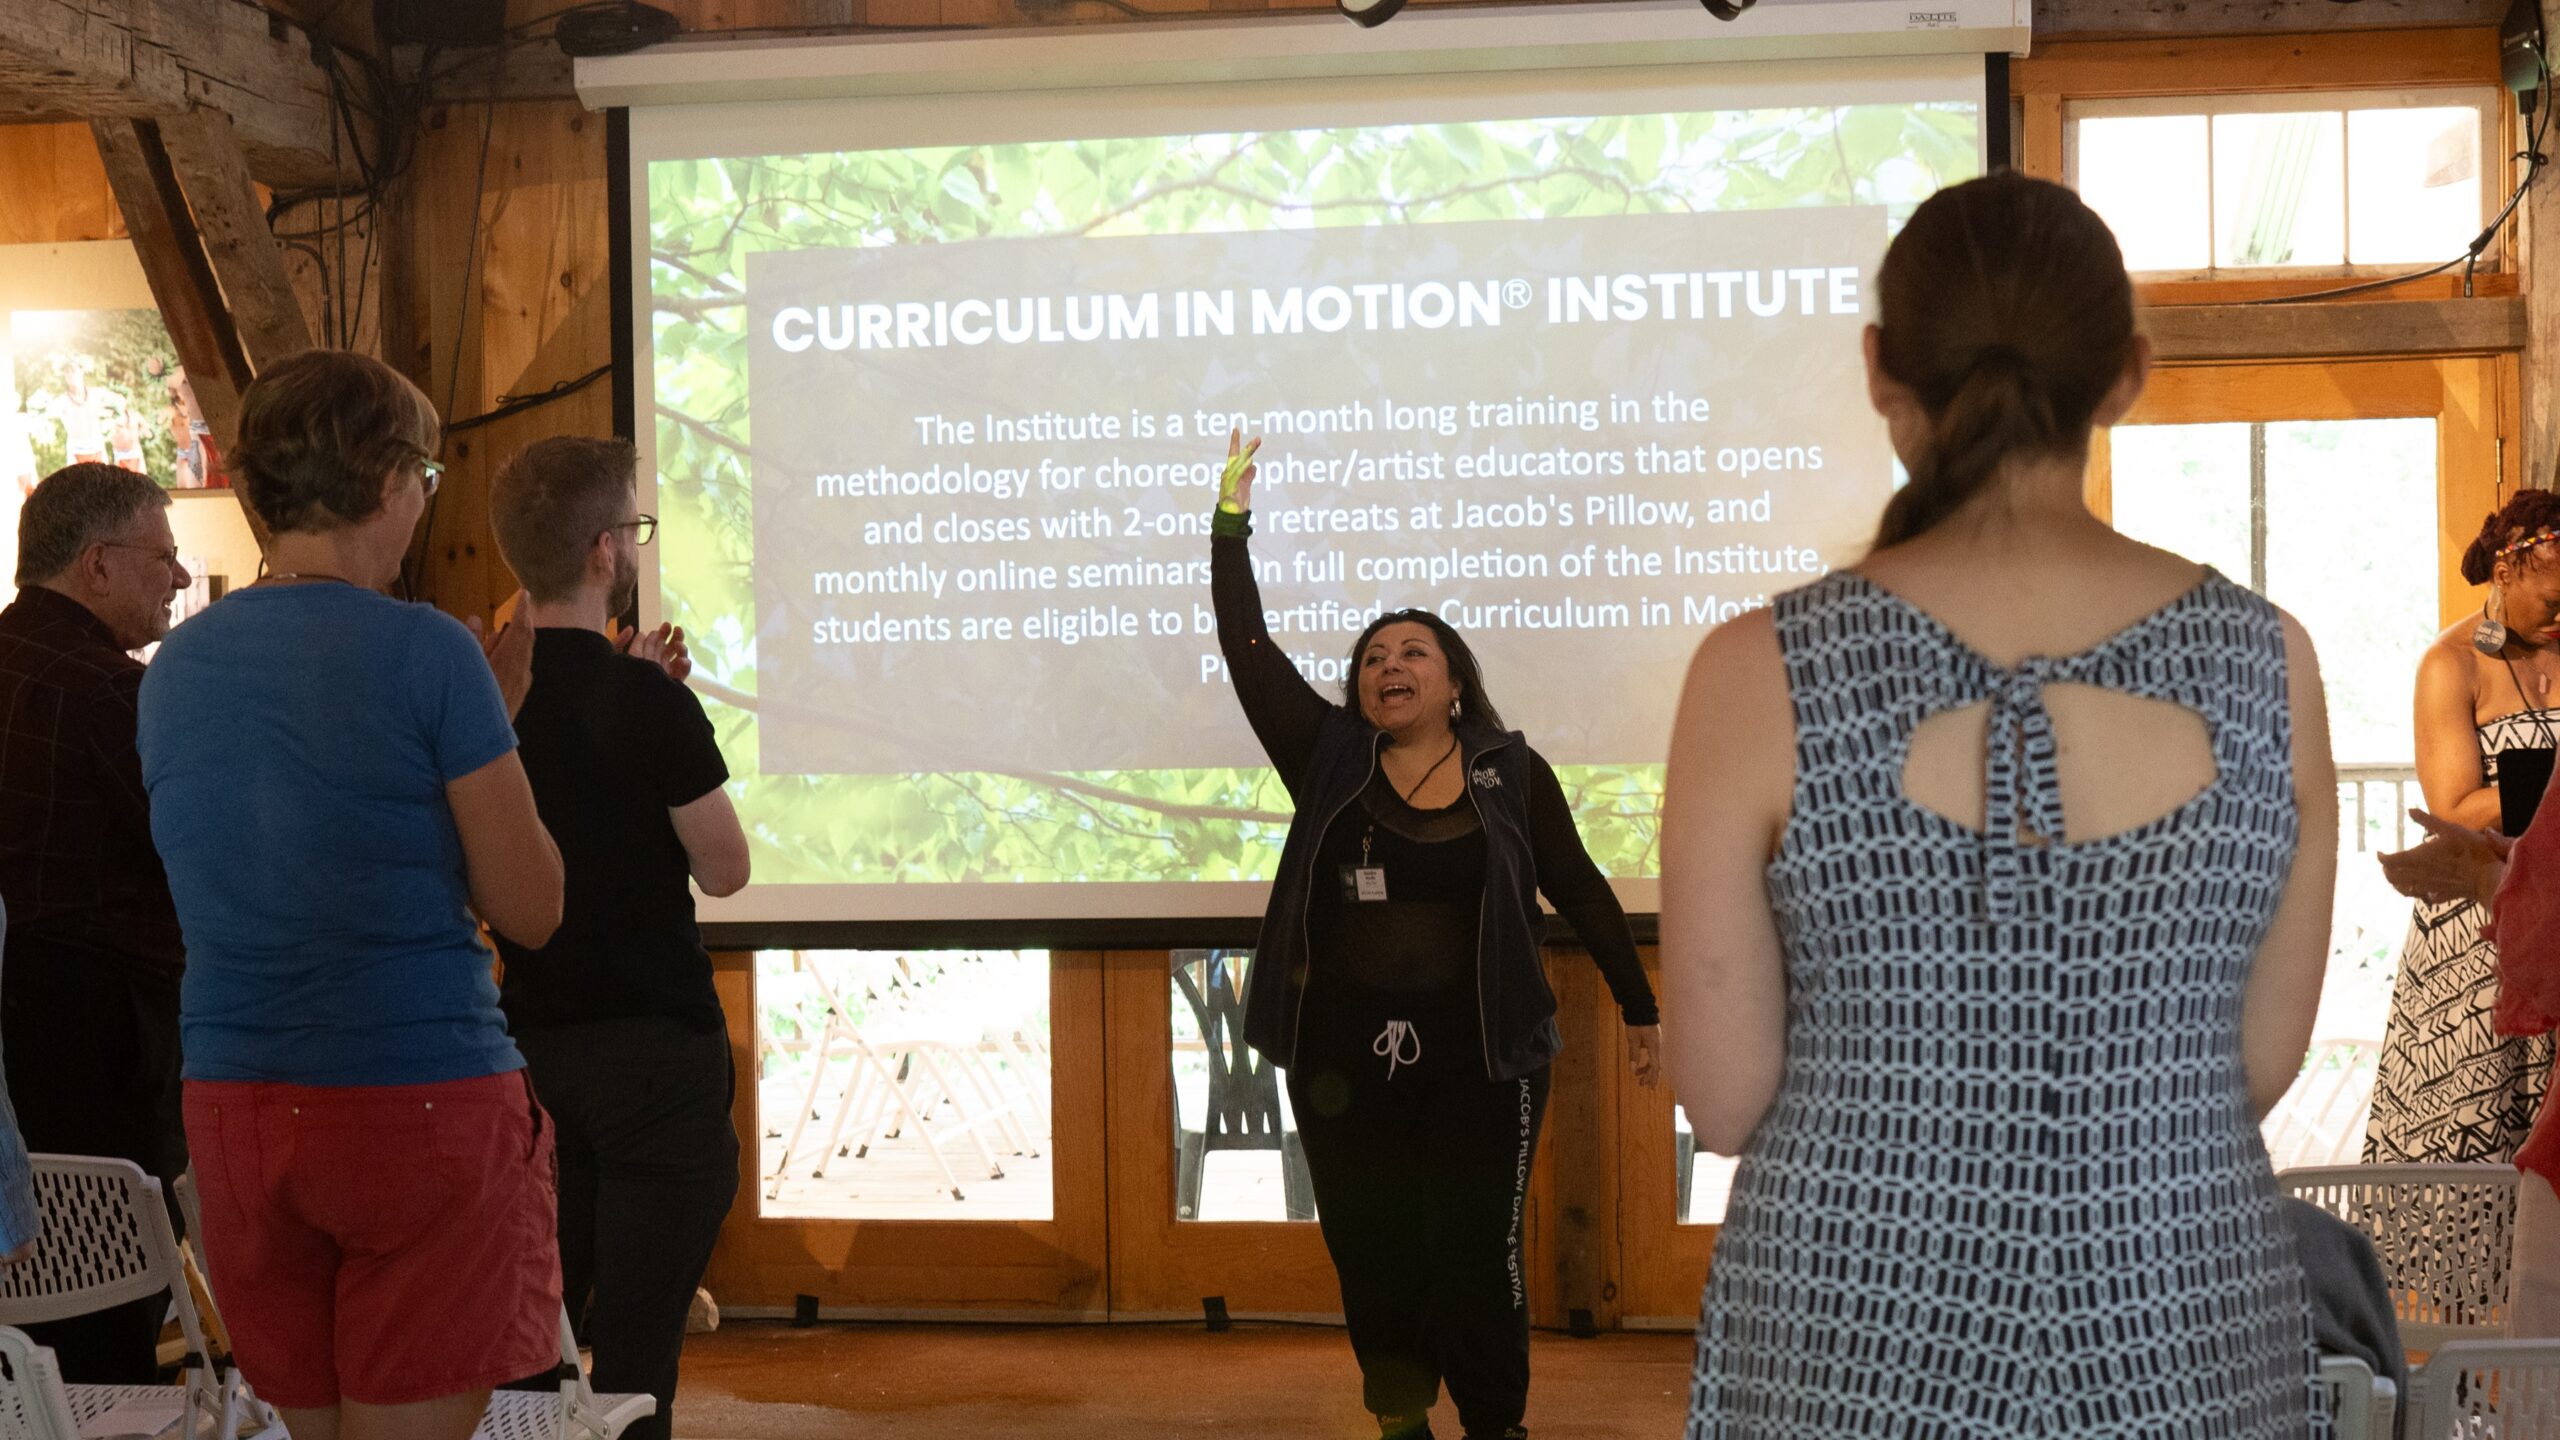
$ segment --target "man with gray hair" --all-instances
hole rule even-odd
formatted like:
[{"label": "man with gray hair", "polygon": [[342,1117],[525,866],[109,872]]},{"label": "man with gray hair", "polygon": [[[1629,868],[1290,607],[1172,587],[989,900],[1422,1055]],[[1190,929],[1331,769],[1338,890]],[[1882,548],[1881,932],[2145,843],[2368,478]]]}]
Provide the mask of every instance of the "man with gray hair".
[{"label": "man with gray hair", "polygon": [[[179,1107],[179,983],[185,950],[164,871],[154,848],[136,744],[136,707],[144,666],[131,654],[167,633],[173,598],[190,583],[169,526],[169,495],[152,479],[103,463],[76,463],[45,477],[21,509],[16,599],[0,612],[0,897],[9,916],[0,968],[0,1062],[30,1150],[128,1158],[169,1187],[187,1163]],[[63,1378],[74,1383],[150,1383],[156,1376],[156,1343],[164,1301],[147,1299],[95,1315],[26,1328],[56,1352]]]}]

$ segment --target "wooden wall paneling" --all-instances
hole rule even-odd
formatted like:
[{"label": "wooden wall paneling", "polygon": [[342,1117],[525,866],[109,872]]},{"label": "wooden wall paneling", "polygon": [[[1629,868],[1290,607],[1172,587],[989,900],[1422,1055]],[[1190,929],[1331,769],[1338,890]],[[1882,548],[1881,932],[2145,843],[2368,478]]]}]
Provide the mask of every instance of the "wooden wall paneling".
[{"label": "wooden wall paneling", "polygon": [[253,370],[312,347],[312,334],[271,227],[231,120],[219,111],[199,109],[161,119],[158,132],[192,211],[197,228]]},{"label": "wooden wall paneling", "polygon": [[1528,1222],[1530,1303],[1536,1324],[1566,1326],[1574,1310],[1588,1311],[1601,1329],[1615,1328],[1618,1316],[1618,1176],[1616,1164],[1620,1082],[1628,1057],[1616,1008],[1585,952],[1548,950],[1546,960],[1565,1048],[1551,1066],[1549,1099],[1541,1136]]},{"label": "wooden wall paneling", "polygon": [[0,195],[10,196],[10,203],[0,206],[0,244],[77,242],[122,238],[126,232],[90,127],[84,123],[0,125]]},{"label": "wooden wall paneling", "polygon": [[110,118],[93,123],[94,141],[153,295],[199,404],[221,448],[228,449],[236,433],[240,396],[253,372],[219,288],[189,208],[152,122]]},{"label": "wooden wall paneling", "polygon": [[2496,362],[2489,358],[2445,362],[2442,407],[2437,417],[2438,565],[2441,622],[2448,625],[2479,608],[2480,592],[2462,579],[2459,560],[2479,530],[2481,518],[2498,506],[2503,458],[2500,453],[2501,382]]},{"label": "wooden wall paneling", "polygon": [[2062,96],[2049,91],[2024,95],[2021,129],[2018,139],[2020,150],[2019,169],[2025,174],[2059,183],[2066,180],[2066,146]]},{"label": "wooden wall paneling", "polygon": [[1058,952],[1051,955],[1054,1220],[1046,1221],[880,1221],[760,1218],[763,1117],[756,1112],[758,1057],[752,954],[727,951],[715,956],[715,981],[728,1022],[738,1082],[732,1118],[742,1142],[741,1185],[704,1281],[726,1310],[789,1313],[797,1295],[815,1296],[825,1316],[892,1318],[928,1310],[1016,1318],[1101,1319],[1105,1312],[1103,1162],[1103,958],[1099,952]]},{"label": "wooden wall paneling", "polygon": [[[2528,192],[2521,207],[2522,269],[2525,291],[2530,301],[2529,338],[2523,365],[2523,474],[2528,485],[2550,487],[2560,483],[2560,188],[2547,176]],[[2539,0],[2545,32],[2560,31],[2560,0]],[[2560,141],[2545,142],[2560,149]]]},{"label": "wooden wall paneling", "polygon": [[2268,419],[2340,420],[2365,418],[2434,417],[2444,408],[2444,362],[2409,360],[2337,364],[2307,362],[2288,364],[2176,365],[2156,368],[2143,395],[2124,424],[2186,424]]},{"label": "wooden wall paneling", "polygon": [[[537,391],[611,360],[610,319],[603,299],[608,261],[602,119],[567,101],[448,106],[430,115],[405,212],[425,219],[414,240],[413,322],[423,336],[428,393],[451,422],[487,413],[505,397]],[[423,589],[457,614],[488,614],[514,592],[514,582],[497,554],[487,518],[488,486],[497,465],[522,444],[552,433],[607,433],[610,393],[599,387],[451,439],[446,487],[422,546]],[[480,183],[483,127],[489,140],[485,183]]]},{"label": "wooden wall paneling", "polygon": [[[1667,1083],[1648,1090],[1622,1078],[1618,1085],[1618,1119],[1614,1129],[1617,1298],[1615,1304],[1621,1324],[1639,1329],[1684,1329],[1694,1324],[1719,1227],[1681,1224],[1677,1208],[1677,1163],[1675,1100]],[[1658,992],[1660,987],[1658,951],[1648,946],[1643,955]],[[1623,1041],[1617,1044],[1619,1075],[1624,1078]]]},{"label": "wooden wall paneling", "polygon": [[1305,1318],[1338,1317],[1339,1287],[1316,1224],[1310,1222],[1212,1223],[1181,1221],[1175,1216],[1175,1107],[1171,1069],[1171,954],[1162,950],[1109,951],[1106,960],[1109,1114],[1107,1181],[1110,1224],[1110,1308],[1116,1319],[1197,1318],[1204,1296],[1224,1296],[1231,1314]]},{"label": "wooden wall paneling", "polygon": [[2498,83],[2501,74],[2495,26],[2394,32],[2112,41],[2066,41],[2043,45],[2011,65],[2013,95],[2055,94],[2073,100],[2171,95],[2414,88]]}]

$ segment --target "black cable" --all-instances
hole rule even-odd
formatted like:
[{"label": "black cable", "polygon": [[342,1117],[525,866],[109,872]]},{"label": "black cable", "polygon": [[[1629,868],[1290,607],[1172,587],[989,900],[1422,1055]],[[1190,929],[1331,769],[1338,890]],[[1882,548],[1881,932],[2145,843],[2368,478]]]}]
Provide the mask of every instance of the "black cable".
[{"label": "black cable", "polygon": [[483,414],[446,424],[443,431],[447,436],[475,429],[536,408],[580,391],[611,374],[615,368],[610,361],[577,377],[557,383],[543,390],[522,395],[501,395],[497,405]]}]

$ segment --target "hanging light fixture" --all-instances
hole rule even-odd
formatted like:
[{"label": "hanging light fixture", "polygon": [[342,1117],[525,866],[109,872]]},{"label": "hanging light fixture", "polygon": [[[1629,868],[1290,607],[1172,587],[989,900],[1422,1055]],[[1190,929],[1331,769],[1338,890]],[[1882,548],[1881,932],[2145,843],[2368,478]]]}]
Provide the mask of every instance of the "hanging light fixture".
[{"label": "hanging light fixture", "polygon": [[1373,28],[1385,22],[1401,11],[1406,0],[1336,0],[1336,9],[1344,16],[1364,28]]},{"label": "hanging light fixture", "polygon": [[1743,12],[1751,8],[1757,0],[1702,0],[1703,7],[1718,20],[1730,22],[1739,19]]}]

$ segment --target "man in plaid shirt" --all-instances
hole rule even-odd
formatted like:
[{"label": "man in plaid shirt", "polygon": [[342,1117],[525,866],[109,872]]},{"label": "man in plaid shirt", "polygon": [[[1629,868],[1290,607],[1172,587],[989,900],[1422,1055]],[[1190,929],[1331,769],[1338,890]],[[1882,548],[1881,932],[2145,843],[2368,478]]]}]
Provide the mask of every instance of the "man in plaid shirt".
[{"label": "man in plaid shirt", "polygon": [[[168,517],[169,495],[153,480],[109,465],[83,462],[52,473],[37,486],[21,510],[17,598],[0,613],[0,893],[8,918],[0,976],[0,1062],[30,1150],[128,1158],[169,1186],[187,1163],[178,1111],[179,981],[185,951],[166,880],[152,841],[136,745],[136,703],[144,667],[131,653],[166,634],[173,598],[192,582],[179,560]],[[64,1379],[75,1383],[147,1383],[156,1377],[155,1349],[164,1303],[155,1299],[28,1329],[56,1351]]]}]

